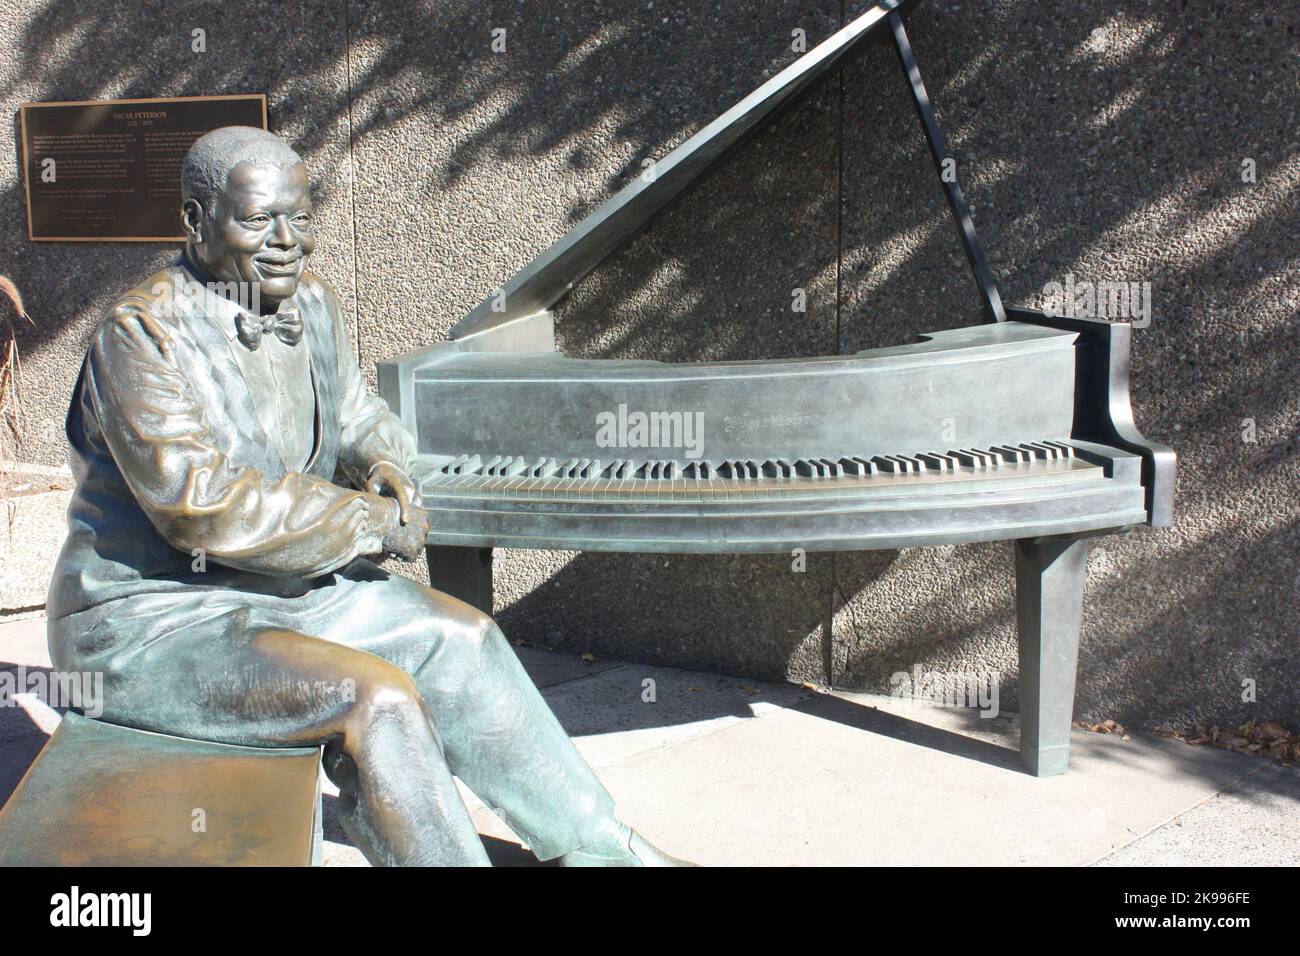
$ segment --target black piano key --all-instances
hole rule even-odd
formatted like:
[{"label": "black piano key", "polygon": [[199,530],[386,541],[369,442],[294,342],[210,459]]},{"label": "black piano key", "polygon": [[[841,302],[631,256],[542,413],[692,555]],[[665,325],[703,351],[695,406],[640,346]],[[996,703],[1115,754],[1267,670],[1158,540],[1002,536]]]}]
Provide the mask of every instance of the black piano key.
[{"label": "black piano key", "polygon": [[1001,462],[1000,458],[985,450],[979,449],[970,448],[959,450],[972,458],[974,462],[974,467],[985,469],[995,467]]},{"label": "black piano key", "polygon": [[1053,451],[1036,443],[1027,442],[1019,444],[1019,447],[1027,452],[1031,461],[1050,461],[1055,457]]}]

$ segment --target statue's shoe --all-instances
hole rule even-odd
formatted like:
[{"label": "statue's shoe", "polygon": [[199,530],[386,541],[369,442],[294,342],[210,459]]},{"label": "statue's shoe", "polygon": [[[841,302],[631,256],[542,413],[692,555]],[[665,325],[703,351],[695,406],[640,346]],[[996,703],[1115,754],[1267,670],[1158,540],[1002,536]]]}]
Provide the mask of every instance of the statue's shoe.
[{"label": "statue's shoe", "polygon": [[561,865],[568,867],[609,867],[632,866],[663,867],[689,867],[697,865],[669,855],[656,848],[637,833],[615,819],[594,839],[582,847],[561,857]]}]

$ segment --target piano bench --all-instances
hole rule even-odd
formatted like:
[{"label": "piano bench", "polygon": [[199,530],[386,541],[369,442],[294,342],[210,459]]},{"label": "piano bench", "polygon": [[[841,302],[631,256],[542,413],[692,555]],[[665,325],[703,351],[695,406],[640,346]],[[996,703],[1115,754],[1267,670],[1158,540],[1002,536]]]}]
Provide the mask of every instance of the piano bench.
[{"label": "piano bench", "polygon": [[68,712],[0,813],[0,866],[219,866],[242,865],[300,866],[321,864],[322,838],[318,748],[269,749],[232,746],[169,736],[109,724]]}]

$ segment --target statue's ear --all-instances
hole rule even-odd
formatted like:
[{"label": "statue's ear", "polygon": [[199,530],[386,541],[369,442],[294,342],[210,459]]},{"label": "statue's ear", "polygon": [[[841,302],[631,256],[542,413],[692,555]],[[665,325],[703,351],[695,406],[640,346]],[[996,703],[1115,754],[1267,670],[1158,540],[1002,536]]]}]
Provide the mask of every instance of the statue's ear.
[{"label": "statue's ear", "polygon": [[203,243],[203,238],[204,209],[197,199],[191,198],[184,201],[181,210],[182,214],[181,218],[183,227],[187,240],[196,243]]}]

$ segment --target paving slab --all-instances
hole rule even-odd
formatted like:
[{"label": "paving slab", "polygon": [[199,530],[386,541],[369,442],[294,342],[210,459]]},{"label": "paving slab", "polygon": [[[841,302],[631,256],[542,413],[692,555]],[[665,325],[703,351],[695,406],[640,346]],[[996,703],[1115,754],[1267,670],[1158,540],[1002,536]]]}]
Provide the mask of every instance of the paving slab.
[{"label": "paving slab", "polygon": [[548,688],[544,696],[586,760],[596,769],[779,711],[809,698],[810,692],[796,685],[762,682],[673,668],[627,664],[600,674]]},{"label": "paving slab", "polygon": [[622,666],[623,662],[612,660],[590,660],[568,653],[558,653],[542,648],[526,645],[513,645],[515,651],[536,686],[544,688],[596,674]]},{"label": "paving slab", "polygon": [[0,663],[19,664],[29,667],[51,667],[47,645],[45,616],[42,614],[38,616],[26,616],[10,620],[0,620]]},{"label": "paving slab", "polygon": [[[522,661],[587,760],[615,797],[620,817],[668,851],[707,865],[1172,865],[1300,865],[1300,769],[1164,738],[1074,733],[1071,771],[1062,777],[1037,779],[1021,771],[1018,761],[1019,718],[1012,713],[983,718],[974,710],[935,707],[885,696],[844,692],[821,694],[799,687],[619,661],[591,661],[534,647],[516,647]],[[0,801],[6,798],[60,719],[60,714],[28,693],[12,707],[0,707]],[[0,621],[0,669],[48,667],[43,618]],[[461,790],[495,865],[538,865],[507,827],[467,789]],[[366,865],[337,821],[337,788],[325,780],[325,865]]]},{"label": "paving slab", "polygon": [[56,562],[68,530],[67,513],[71,498],[71,490],[55,490],[42,493],[16,497],[0,504],[4,517],[0,522],[0,612],[21,612],[43,607]]},{"label": "paving slab", "polygon": [[[515,650],[584,758],[596,770],[642,754],[776,712],[810,697],[810,692],[799,686],[758,682],[698,672],[613,661],[585,661],[577,656],[519,645]],[[519,840],[493,812],[462,784],[461,793],[495,865],[533,865],[537,861],[520,847]],[[336,817],[337,788],[325,779],[325,865],[359,865],[365,863],[358,850],[350,846]]]},{"label": "paving slab", "polygon": [[1097,866],[1231,866],[1243,864],[1270,866],[1300,866],[1300,767],[1272,764],[1262,768],[1234,786],[1182,814],[1141,839],[1099,860]]},{"label": "paving slab", "polygon": [[626,821],[672,852],[707,865],[1083,865],[1127,844],[1257,770],[1263,761],[1232,753],[1195,750],[1175,740],[1075,733],[1072,771],[1062,777],[1038,779],[1019,771],[1015,753],[990,741],[959,736],[949,729],[824,695],[800,706],[632,758],[601,772]]},{"label": "paving slab", "polygon": [[[61,716],[33,694],[16,694],[12,706],[0,706],[0,806],[6,801],[57,725]],[[12,672],[18,678],[18,667],[47,669],[50,665],[46,644],[44,616],[0,621],[0,671]]]}]

